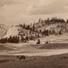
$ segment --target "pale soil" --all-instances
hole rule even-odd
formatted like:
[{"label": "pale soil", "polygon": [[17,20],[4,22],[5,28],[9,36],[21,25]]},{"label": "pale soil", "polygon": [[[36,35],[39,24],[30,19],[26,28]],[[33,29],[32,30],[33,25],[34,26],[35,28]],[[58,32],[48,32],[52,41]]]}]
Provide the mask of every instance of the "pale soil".
[{"label": "pale soil", "polygon": [[[21,42],[20,44],[10,44],[11,43],[3,44],[3,46],[0,46],[0,48],[2,47],[2,48],[4,48],[3,50],[2,49],[0,50],[0,55],[52,56],[51,55],[59,55],[60,54],[68,53],[68,43],[65,43],[65,44],[45,44],[45,45],[23,45]],[[5,47],[5,48],[4,48]],[[6,48],[6,49],[5,49]]]}]

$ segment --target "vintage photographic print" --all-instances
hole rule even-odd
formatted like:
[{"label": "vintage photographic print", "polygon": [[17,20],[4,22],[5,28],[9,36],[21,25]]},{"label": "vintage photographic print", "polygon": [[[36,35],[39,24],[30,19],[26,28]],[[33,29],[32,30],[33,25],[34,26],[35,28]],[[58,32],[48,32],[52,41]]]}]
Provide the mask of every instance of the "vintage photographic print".
[{"label": "vintage photographic print", "polygon": [[0,0],[0,68],[68,68],[68,0]]}]

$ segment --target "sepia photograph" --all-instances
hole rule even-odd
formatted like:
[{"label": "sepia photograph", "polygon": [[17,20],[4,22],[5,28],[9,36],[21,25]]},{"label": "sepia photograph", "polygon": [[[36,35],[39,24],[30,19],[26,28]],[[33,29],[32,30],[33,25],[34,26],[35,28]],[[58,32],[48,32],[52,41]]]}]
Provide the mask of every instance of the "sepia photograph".
[{"label": "sepia photograph", "polygon": [[0,68],[68,68],[68,0],[0,0]]}]

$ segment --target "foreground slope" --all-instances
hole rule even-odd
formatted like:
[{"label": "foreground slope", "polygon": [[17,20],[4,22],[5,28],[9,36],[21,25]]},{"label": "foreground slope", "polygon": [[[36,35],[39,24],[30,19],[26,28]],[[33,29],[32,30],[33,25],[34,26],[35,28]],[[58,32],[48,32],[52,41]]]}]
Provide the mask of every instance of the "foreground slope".
[{"label": "foreground slope", "polygon": [[22,60],[24,59],[20,60],[15,56],[9,56],[3,55],[5,56],[0,56],[0,68],[68,68],[68,53],[66,54],[61,55],[55,56],[57,55],[53,56],[55,55],[47,57],[43,56],[45,57],[41,56],[37,56],[33,57],[34,56],[31,57],[27,57],[26,55],[26,59]]}]

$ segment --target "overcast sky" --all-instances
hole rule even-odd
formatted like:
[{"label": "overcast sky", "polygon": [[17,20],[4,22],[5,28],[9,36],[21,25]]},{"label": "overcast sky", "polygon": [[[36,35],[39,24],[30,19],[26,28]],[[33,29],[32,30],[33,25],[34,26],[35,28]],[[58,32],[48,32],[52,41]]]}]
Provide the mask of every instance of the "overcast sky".
[{"label": "overcast sky", "polygon": [[0,23],[9,24],[25,23],[30,23],[36,21],[40,18],[44,19],[48,17],[54,17],[58,16],[56,17],[66,18],[64,19],[68,18],[68,0],[0,0]]}]

